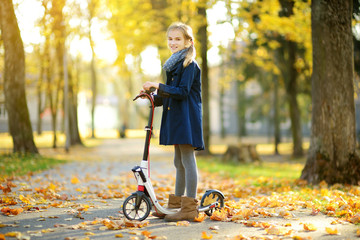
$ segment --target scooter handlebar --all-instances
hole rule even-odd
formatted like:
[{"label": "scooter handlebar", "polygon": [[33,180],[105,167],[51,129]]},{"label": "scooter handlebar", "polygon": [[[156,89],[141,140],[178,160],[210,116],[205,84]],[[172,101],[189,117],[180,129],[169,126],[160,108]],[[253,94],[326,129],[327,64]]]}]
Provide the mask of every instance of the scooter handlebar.
[{"label": "scooter handlebar", "polygon": [[137,100],[139,98],[144,96],[145,97],[149,98],[151,95],[156,89],[157,88],[152,87],[148,90],[146,90],[146,91],[139,94],[133,99],[133,101]]}]

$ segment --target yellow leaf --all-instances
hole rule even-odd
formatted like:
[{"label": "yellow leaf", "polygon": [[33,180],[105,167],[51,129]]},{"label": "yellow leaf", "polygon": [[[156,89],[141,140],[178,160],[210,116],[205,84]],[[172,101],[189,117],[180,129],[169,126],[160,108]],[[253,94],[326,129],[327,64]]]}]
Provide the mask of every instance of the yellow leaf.
[{"label": "yellow leaf", "polygon": [[118,238],[123,238],[123,234],[119,233],[120,234],[116,234],[115,237]]},{"label": "yellow leaf", "polygon": [[19,232],[9,232],[5,233],[5,236],[8,237],[20,237],[21,235],[21,233]]},{"label": "yellow leaf", "polygon": [[336,228],[334,229],[326,227],[325,229],[327,233],[331,235],[335,235],[339,234],[338,230]]},{"label": "yellow leaf", "polygon": [[73,184],[77,184],[80,183],[79,179],[75,176],[71,179],[71,183]]},{"label": "yellow leaf", "polygon": [[311,223],[306,223],[303,225],[304,229],[304,230],[309,231],[315,231],[318,229]]},{"label": "yellow leaf", "polygon": [[218,221],[226,221],[228,220],[227,215],[227,213],[225,211],[218,209],[214,212],[213,212],[212,216],[210,218],[211,220]]},{"label": "yellow leaf", "polygon": [[206,206],[211,205],[214,201],[214,195],[212,194],[208,195],[204,200],[204,201],[203,205]]},{"label": "yellow leaf", "polygon": [[19,195],[19,199],[23,202],[27,204],[31,204],[30,203],[29,199],[23,196],[24,195]]},{"label": "yellow leaf", "polygon": [[49,184],[48,189],[55,191],[57,187],[57,186],[52,183],[50,183],[50,186]]},{"label": "yellow leaf", "polygon": [[206,217],[205,213],[199,213],[198,217],[197,217],[193,220],[196,222],[200,222],[204,221],[205,217]]},{"label": "yellow leaf", "polygon": [[210,234],[211,235],[206,235],[208,234],[204,231],[203,230],[201,237],[203,239],[212,239],[213,236]]}]

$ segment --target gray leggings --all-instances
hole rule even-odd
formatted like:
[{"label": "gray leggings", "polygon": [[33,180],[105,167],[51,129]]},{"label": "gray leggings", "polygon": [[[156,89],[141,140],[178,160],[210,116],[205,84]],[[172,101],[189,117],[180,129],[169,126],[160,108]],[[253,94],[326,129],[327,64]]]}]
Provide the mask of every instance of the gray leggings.
[{"label": "gray leggings", "polygon": [[198,175],[195,154],[193,146],[189,145],[175,145],[175,149],[174,164],[176,169],[176,173],[175,196],[183,196],[185,192],[186,187],[186,197],[196,198],[197,188]]}]

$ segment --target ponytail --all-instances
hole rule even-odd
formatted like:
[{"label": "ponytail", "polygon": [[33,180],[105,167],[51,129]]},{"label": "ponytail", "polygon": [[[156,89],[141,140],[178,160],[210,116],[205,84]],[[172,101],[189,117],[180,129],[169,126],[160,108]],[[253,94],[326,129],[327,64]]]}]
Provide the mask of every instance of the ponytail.
[{"label": "ponytail", "polygon": [[193,43],[192,42],[191,46],[190,46],[186,56],[185,57],[185,61],[184,59],[183,66],[184,68],[188,66],[189,64],[193,62],[196,56],[196,50]]}]

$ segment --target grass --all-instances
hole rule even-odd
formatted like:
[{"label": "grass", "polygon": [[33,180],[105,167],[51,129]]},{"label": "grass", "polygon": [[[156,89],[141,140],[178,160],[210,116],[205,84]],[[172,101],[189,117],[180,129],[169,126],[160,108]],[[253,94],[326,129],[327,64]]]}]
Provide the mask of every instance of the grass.
[{"label": "grass", "polygon": [[211,173],[218,173],[223,176],[234,178],[248,178],[269,177],[283,179],[283,178],[290,179],[297,179],[299,178],[304,165],[301,163],[296,163],[264,162],[260,164],[256,163],[241,164],[225,163],[221,162],[219,158],[210,158],[198,157],[197,162],[200,169],[207,171]]},{"label": "grass", "polygon": [[[298,159],[290,159],[293,146],[291,142],[279,143],[278,149],[282,157],[281,162],[273,161],[272,157],[274,153],[274,144],[270,143],[262,143],[256,144],[256,150],[260,156],[267,156],[268,161],[263,161],[261,164],[257,163],[247,163],[243,164],[227,163],[222,162],[219,157],[198,157],[197,159],[198,167],[211,173],[218,173],[223,176],[236,179],[241,178],[258,178],[263,177],[268,178],[285,179],[294,180],[299,178],[305,162],[305,157]],[[227,149],[227,144],[223,144],[219,144],[213,145],[209,148],[212,152],[218,155],[222,155]],[[304,141],[303,146],[305,152],[309,147],[309,143]]]},{"label": "grass", "polygon": [[53,167],[64,162],[65,161],[51,158],[43,157],[39,155],[30,155],[8,154],[0,155],[0,177],[5,178],[5,177],[20,176],[48,169]]},{"label": "grass", "polygon": [[[41,171],[49,169],[59,164],[65,163],[67,160],[42,156],[40,155],[24,154],[26,155],[18,154],[13,154],[11,153],[13,145],[11,136],[7,133],[0,133],[0,144],[1,148],[0,153],[0,178],[3,178],[17,176],[22,176],[27,174]],[[45,132],[40,135],[34,133],[34,139],[35,143],[38,148],[52,148],[53,136],[51,132]],[[83,142],[86,147],[93,147],[98,145],[101,143],[101,139],[93,139],[89,138],[87,139],[83,139]],[[57,133],[57,145],[59,148],[63,148],[65,143],[65,136],[61,133]]]}]

